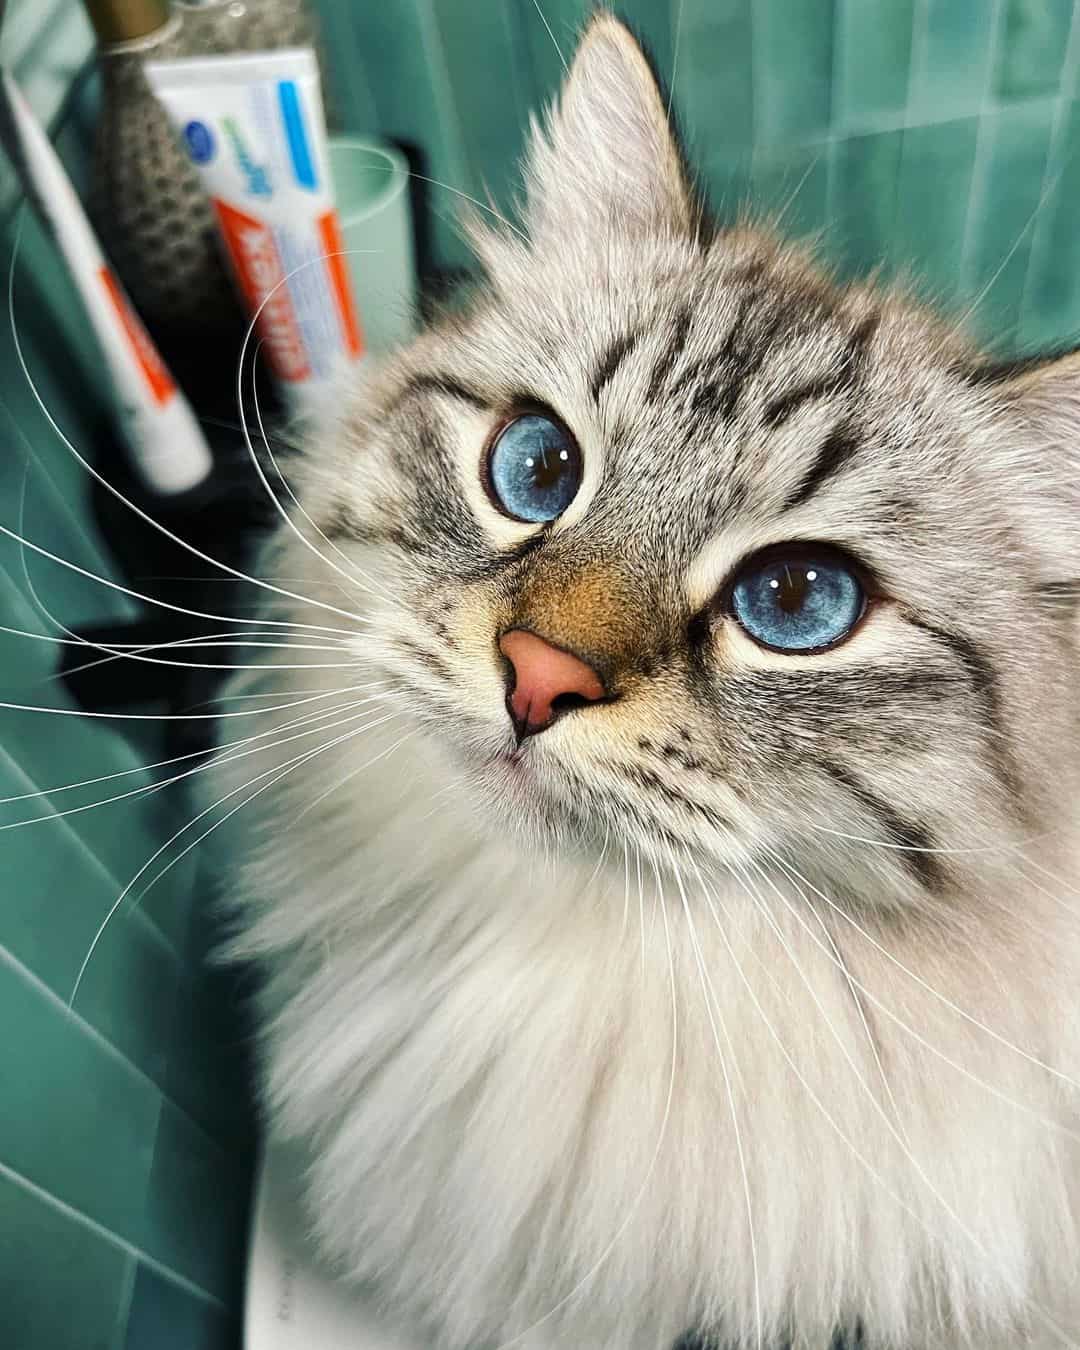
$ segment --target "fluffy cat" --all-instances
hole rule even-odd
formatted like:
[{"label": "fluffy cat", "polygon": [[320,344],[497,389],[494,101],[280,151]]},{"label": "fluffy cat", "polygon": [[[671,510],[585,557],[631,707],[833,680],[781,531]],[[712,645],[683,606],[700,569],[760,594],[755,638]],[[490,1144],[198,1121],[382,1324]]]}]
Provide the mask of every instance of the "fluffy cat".
[{"label": "fluffy cat", "polygon": [[216,783],[238,805],[230,875],[241,926],[234,950],[258,963],[268,1127],[307,1149],[311,1224],[327,1258],[424,1344],[455,1350],[669,1350],[682,1336],[715,1347],[906,1350],[1080,1343],[1080,1180],[1075,670],[1080,364],[1071,359],[997,369],[917,305],[868,285],[836,286],[803,253],[751,228],[715,232],[695,202],[652,75],[628,31],[604,14],[589,26],[558,104],[530,147],[525,228],[471,225],[488,280],[476,295],[351,391],[308,443],[294,485],[296,504],[263,559],[265,577],[288,592],[266,611],[341,653],[307,670],[287,645],[228,692],[264,699],[258,758],[225,730]]}]

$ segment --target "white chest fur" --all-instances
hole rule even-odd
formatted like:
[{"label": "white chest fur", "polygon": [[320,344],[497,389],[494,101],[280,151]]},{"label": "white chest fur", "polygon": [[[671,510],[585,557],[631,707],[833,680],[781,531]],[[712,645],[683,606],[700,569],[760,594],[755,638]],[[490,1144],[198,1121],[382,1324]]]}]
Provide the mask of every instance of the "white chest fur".
[{"label": "white chest fur", "polygon": [[[827,1346],[838,1312],[914,1347],[964,1344],[941,1320],[1001,1321],[1005,1344],[1061,1344],[1044,1319],[1067,1319],[1077,1261],[1076,1146],[1068,1131],[1073,1095],[1059,1053],[1072,1012],[1054,993],[1056,971],[1039,969],[1043,999],[993,988],[994,954],[879,930],[866,934],[819,898],[765,881],[719,887],[645,873],[640,903],[635,865],[548,864],[477,837],[464,807],[420,758],[408,759],[309,816],[282,849],[279,828],[311,794],[310,782],[264,802],[266,828],[254,830],[241,886],[256,916],[247,946],[270,958],[268,1076],[277,1127],[309,1143],[312,1212],[319,1235],[346,1272],[420,1324],[438,1325],[454,1350],[513,1344],[596,1350],[665,1350],[693,1319],[718,1319],[747,1345],[796,1324],[810,1346]],[[985,1324],[971,1343],[986,1347],[995,1333]]]}]

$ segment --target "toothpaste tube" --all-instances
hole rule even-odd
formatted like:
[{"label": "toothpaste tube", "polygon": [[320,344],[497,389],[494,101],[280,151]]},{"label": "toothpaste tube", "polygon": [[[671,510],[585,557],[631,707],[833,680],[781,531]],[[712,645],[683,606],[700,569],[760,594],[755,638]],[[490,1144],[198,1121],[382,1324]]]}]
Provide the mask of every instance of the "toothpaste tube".
[{"label": "toothpaste tube", "polygon": [[194,487],[206,479],[213,465],[211,453],[195,416],[107,263],[58,155],[8,72],[0,72],[0,137],[20,175],[26,193],[51,232],[69,270],[107,364],[124,421],[125,438],[140,476],[152,491],[173,495]]},{"label": "toothpaste tube", "polygon": [[364,347],[331,190],[324,118],[315,56],[309,48],[294,48],[262,53],[241,53],[146,63],[147,78],[181,136],[210,196],[230,262],[276,376],[300,406],[317,396],[334,373],[362,355]]}]

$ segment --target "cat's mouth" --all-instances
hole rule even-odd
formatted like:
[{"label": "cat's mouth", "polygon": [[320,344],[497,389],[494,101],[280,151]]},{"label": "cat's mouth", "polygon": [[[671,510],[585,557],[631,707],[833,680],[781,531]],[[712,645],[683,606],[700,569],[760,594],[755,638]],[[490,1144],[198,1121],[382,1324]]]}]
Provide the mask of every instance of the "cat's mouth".
[{"label": "cat's mouth", "polygon": [[514,780],[523,780],[534,776],[533,769],[529,762],[528,742],[503,749],[495,757],[495,762],[503,772],[507,774]]}]

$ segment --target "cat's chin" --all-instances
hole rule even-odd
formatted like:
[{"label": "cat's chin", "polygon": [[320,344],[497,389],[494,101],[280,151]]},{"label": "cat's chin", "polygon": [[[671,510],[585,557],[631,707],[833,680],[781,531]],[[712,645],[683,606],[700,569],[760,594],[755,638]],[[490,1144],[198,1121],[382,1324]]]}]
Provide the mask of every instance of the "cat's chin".
[{"label": "cat's chin", "polygon": [[474,767],[477,779],[485,796],[499,815],[514,817],[524,814],[533,821],[548,820],[556,806],[547,778],[527,742],[520,745],[506,744],[497,747]]},{"label": "cat's chin", "polygon": [[453,756],[465,768],[472,787],[475,819],[482,833],[504,839],[511,834],[531,852],[537,849],[546,854],[554,844],[561,852],[575,843],[588,855],[596,827],[586,812],[576,810],[557,781],[558,775],[547,758],[530,739],[518,744],[507,736],[482,746],[474,744]]}]

